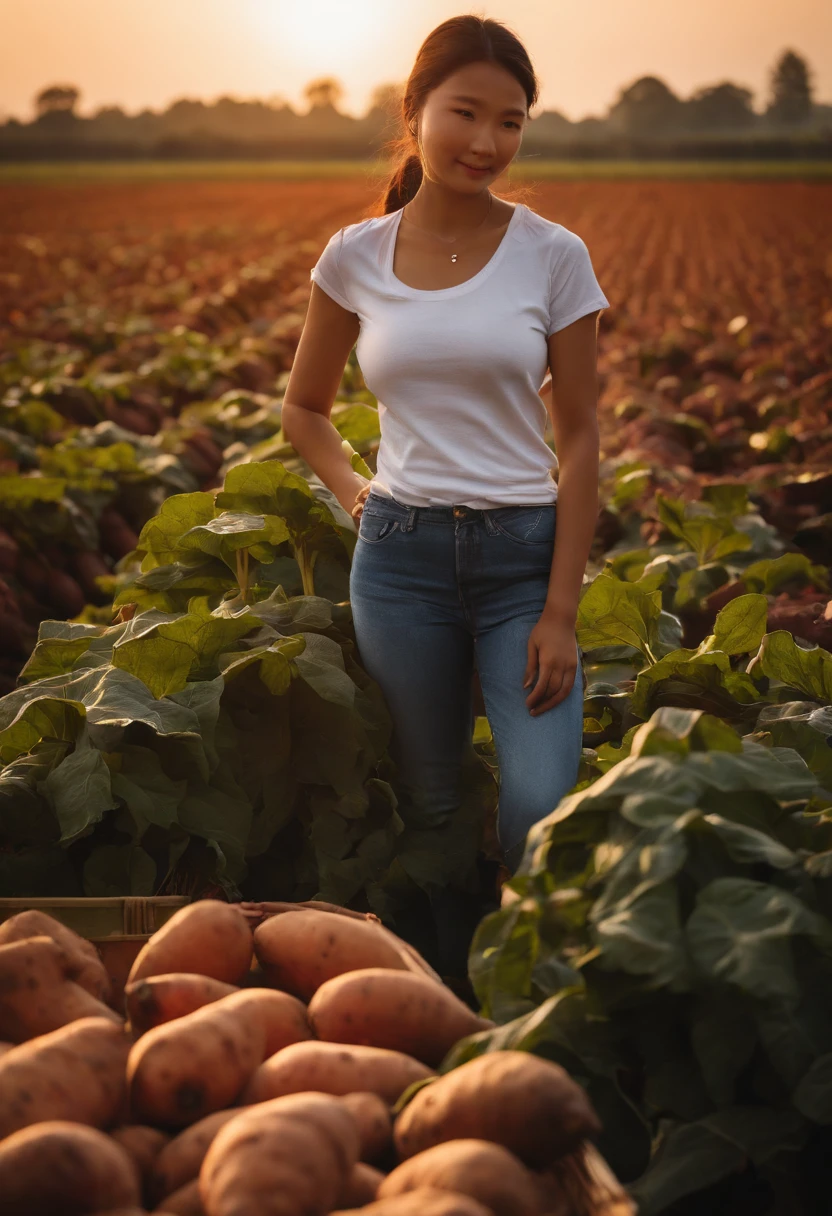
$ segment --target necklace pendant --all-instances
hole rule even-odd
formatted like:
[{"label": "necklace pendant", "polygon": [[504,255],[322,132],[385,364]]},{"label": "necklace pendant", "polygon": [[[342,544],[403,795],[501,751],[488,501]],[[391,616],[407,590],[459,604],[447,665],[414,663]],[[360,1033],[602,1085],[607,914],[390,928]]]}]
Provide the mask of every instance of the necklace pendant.
[{"label": "necklace pendant", "polygon": [[457,256],[459,256],[455,253],[451,255],[451,260],[454,264],[457,260]]}]

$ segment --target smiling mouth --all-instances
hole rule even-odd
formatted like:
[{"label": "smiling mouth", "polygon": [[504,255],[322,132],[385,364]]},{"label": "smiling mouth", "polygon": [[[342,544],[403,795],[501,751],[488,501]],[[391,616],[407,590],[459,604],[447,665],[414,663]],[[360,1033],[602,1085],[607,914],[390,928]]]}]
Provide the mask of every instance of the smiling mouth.
[{"label": "smiling mouth", "polygon": [[459,163],[468,168],[475,171],[484,172],[488,171],[490,168],[490,166],[483,166],[469,165],[465,162],[460,161]]}]

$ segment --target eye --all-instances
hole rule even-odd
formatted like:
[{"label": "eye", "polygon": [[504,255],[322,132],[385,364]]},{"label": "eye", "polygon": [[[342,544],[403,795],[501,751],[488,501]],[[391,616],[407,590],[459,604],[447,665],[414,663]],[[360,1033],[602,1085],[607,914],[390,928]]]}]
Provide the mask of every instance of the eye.
[{"label": "eye", "polygon": [[[453,112],[463,115],[467,114],[471,114],[471,111],[458,109]],[[511,126],[515,127],[516,129],[520,129],[520,124],[512,120],[507,120]]]}]

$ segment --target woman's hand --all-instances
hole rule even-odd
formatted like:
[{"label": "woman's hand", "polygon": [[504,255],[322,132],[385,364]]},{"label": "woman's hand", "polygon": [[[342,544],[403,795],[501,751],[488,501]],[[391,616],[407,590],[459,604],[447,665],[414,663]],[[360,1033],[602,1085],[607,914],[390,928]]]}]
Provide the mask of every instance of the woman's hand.
[{"label": "woman's hand", "polygon": [[523,678],[524,689],[532,682],[536,671],[539,676],[526,700],[532,716],[538,716],[563,701],[572,690],[578,665],[578,660],[575,631],[575,620],[569,620],[561,614],[555,614],[544,610],[529,637],[527,663]]},{"label": "woman's hand", "polygon": [[351,510],[351,514],[357,526],[359,524],[365,501],[371,489],[371,482],[366,482],[357,493],[355,499],[355,503]]}]

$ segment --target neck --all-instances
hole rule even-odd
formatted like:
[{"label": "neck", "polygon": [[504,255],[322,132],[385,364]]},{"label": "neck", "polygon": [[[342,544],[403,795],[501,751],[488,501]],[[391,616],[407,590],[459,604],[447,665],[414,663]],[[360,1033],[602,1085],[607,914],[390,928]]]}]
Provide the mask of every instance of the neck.
[{"label": "neck", "polygon": [[493,204],[486,187],[470,194],[449,190],[428,180],[423,180],[415,196],[407,205],[407,213],[414,222],[437,234],[451,236],[475,228],[480,224]]}]

